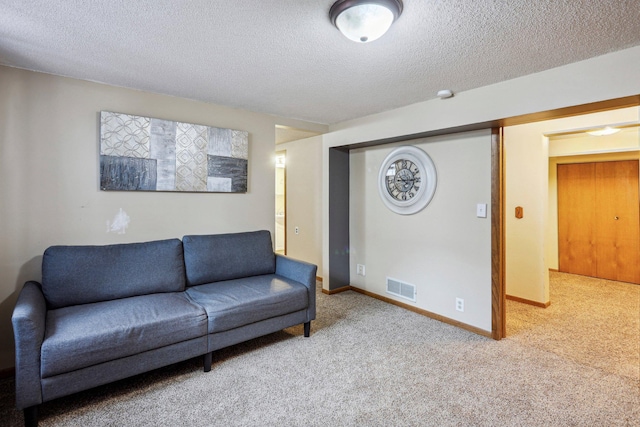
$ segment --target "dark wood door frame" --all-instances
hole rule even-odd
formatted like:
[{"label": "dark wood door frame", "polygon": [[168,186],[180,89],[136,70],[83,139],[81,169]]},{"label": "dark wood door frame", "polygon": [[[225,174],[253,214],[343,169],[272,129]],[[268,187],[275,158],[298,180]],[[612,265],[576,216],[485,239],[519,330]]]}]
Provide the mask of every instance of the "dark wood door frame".
[{"label": "dark wood door frame", "polygon": [[499,340],[506,337],[506,310],[505,267],[505,238],[504,215],[504,171],[503,128],[492,128],[491,141],[491,247],[492,252],[491,259],[491,274],[492,290],[491,294],[492,304],[491,314],[492,328],[492,339]]}]

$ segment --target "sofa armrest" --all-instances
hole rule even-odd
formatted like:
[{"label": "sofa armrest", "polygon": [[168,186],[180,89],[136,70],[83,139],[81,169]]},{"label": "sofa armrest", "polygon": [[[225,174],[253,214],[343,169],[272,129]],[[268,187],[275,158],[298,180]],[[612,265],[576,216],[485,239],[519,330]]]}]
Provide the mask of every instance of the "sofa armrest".
[{"label": "sofa armrest", "polygon": [[307,262],[290,258],[279,254],[276,254],[276,274],[301,283],[305,285],[309,290],[309,296],[308,321],[314,320],[316,315],[316,278],[317,266]]},{"label": "sofa armrest", "polygon": [[41,378],[40,372],[41,360],[41,348],[45,333],[45,324],[47,308],[44,296],[39,282],[29,281],[24,286],[20,293],[13,312],[12,321],[15,343],[16,406],[19,410],[42,403]]}]

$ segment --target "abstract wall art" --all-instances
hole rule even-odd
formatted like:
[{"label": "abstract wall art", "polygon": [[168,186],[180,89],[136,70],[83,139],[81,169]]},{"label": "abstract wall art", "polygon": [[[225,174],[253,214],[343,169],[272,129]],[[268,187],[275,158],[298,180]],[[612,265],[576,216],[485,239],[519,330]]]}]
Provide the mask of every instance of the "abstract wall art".
[{"label": "abstract wall art", "polygon": [[112,112],[102,111],[100,118],[100,190],[143,191],[216,192],[247,193],[248,160],[248,132],[138,116]]}]

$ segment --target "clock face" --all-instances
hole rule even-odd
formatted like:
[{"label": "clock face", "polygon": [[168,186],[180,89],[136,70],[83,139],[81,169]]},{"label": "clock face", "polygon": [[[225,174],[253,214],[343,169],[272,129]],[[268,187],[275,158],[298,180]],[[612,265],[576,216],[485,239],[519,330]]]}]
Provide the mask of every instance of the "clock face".
[{"label": "clock face", "polygon": [[408,159],[398,159],[388,167],[386,175],[386,188],[390,196],[399,201],[405,201],[413,199],[417,195],[420,188],[421,180],[421,175],[420,168],[412,161]]},{"label": "clock face", "polygon": [[385,159],[380,168],[378,186],[382,201],[392,211],[403,215],[416,213],[428,205],[434,194],[436,186],[436,171],[432,159],[422,150],[413,146],[401,146],[393,150]]}]

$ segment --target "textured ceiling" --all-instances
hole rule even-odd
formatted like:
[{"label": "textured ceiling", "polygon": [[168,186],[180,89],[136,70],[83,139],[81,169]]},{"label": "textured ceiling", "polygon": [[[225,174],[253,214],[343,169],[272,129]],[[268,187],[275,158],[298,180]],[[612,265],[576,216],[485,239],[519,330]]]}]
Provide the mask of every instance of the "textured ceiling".
[{"label": "textured ceiling", "polygon": [[331,25],[327,14],[334,0],[0,0],[0,64],[199,100],[242,109],[329,124],[363,116],[434,98],[438,89],[446,88],[458,92],[529,74],[640,44],[640,0],[404,0],[404,12],[384,37],[368,44],[357,44],[346,39]]}]

